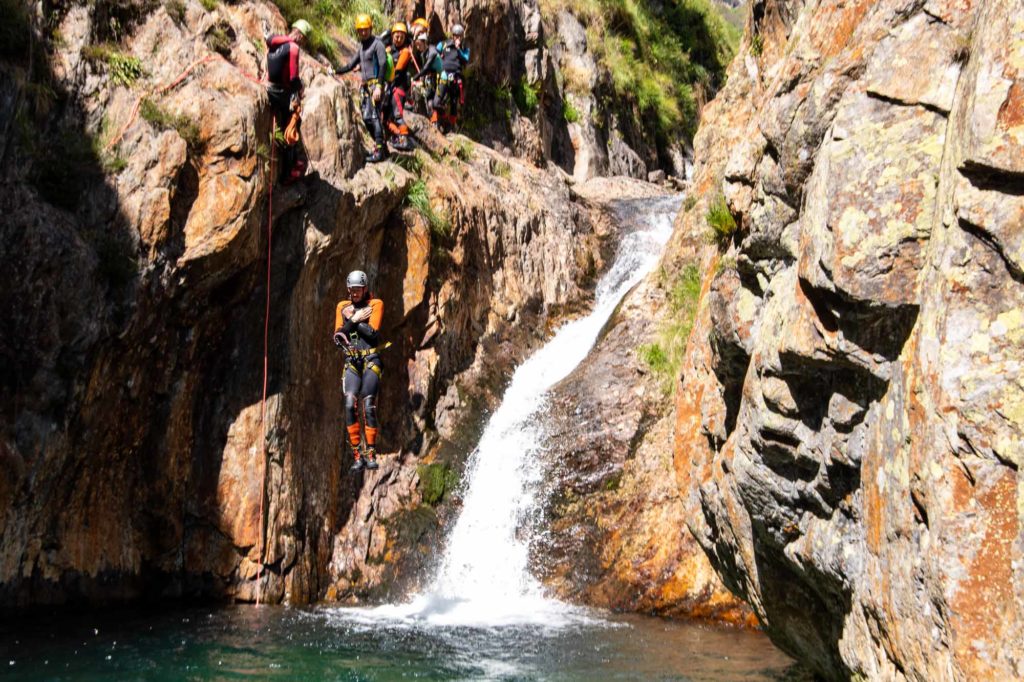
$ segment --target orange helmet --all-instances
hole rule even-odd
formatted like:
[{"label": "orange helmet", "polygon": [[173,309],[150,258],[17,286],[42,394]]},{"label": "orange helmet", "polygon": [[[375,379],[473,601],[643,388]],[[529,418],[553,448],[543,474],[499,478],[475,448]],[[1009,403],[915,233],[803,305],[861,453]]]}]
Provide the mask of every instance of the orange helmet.
[{"label": "orange helmet", "polygon": [[369,14],[363,14],[356,15],[354,23],[357,30],[372,29],[372,19]]}]

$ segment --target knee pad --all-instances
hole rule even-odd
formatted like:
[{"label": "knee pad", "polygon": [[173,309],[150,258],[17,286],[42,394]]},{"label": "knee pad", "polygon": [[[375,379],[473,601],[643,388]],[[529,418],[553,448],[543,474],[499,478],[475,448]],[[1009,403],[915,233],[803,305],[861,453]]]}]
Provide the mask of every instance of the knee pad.
[{"label": "knee pad", "polygon": [[348,423],[354,423],[356,420],[356,409],[358,400],[356,395],[351,393],[344,394],[345,404],[345,412]]},{"label": "knee pad", "polygon": [[376,426],[376,396],[371,395],[369,396],[363,396],[362,401],[364,414],[367,424],[371,426]]}]

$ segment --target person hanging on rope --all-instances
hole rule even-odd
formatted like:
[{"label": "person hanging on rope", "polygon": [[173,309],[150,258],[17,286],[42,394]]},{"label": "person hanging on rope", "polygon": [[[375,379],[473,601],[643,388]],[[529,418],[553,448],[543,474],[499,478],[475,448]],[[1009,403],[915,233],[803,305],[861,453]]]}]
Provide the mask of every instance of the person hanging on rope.
[{"label": "person hanging on rope", "polygon": [[294,114],[298,113],[304,88],[299,72],[300,56],[300,49],[306,42],[311,31],[311,26],[307,21],[300,19],[292,24],[291,31],[285,35],[265,35],[266,44],[268,49],[267,56],[268,97],[274,116],[277,128],[282,137],[275,136],[275,141],[281,149],[280,181],[284,182],[289,181],[299,159],[297,138],[290,143],[283,137],[291,122]]},{"label": "person hanging on rope", "polygon": [[375,149],[366,159],[370,164],[384,161],[388,156],[384,138],[384,129],[382,121],[382,108],[384,103],[385,89],[392,76],[393,65],[382,41],[372,33],[372,18],[367,14],[360,14],[355,19],[355,28],[360,42],[360,46],[350,62],[335,72],[339,75],[343,75],[359,67],[362,80],[362,94],[361,111],[364,123],[374,140]]},{"label": "person hanging on rope", "polygon": [[[343,384],[346,426],[355,461],[351,468],[352,472],[378,468],[375,446],[378,429],[376,403],[382,371],[379,353],[390,344],[381,344],[379,332],[383,316],[383,302],[370,294],[366,273],[356,270],[349,274],[346,281],[349,298],[338,303],[336,309],[334,343],[346,352]],[[358,411],[361,407],[365,434],[365,452],[360,452],[361,438]]]}]

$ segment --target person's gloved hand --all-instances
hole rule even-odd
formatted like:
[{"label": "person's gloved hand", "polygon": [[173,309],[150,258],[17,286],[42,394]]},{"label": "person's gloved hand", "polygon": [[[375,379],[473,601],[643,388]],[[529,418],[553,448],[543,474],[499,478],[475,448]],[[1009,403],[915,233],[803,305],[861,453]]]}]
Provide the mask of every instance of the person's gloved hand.
[{"label": "person's gloved hand", "polygon": [[358,310],[352,315],[351,320],[355,323],[360,323],[370,318],[372,312],[370,307],[368,306]]},{"label": "person's gloved hand", "polygon": [[382,88],[380,84],[374,86],[372,93],[372,99],[375,104],[379,104],[382,98],[383,94]]},{"label": "person's gloved hand", "polygon": [[351,318],[355,310],[354,306],[350,305],[343,309],[342,314],[343,318],[347,320]]},{"label": "person's gloved hand", "polygon": [[337,331],[333,336],[333,340],[336,346],[340,348],[343,348],[347,346],[347,340],[345,336],[342,331]]}]

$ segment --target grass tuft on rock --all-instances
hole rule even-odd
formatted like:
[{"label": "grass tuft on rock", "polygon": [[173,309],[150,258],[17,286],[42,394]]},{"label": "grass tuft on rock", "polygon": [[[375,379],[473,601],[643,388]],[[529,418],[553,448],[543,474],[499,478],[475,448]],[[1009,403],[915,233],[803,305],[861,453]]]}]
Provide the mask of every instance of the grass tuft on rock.
[{"label": "grass tuft on rock", "polygon": [[133,56],[120,52],[115,46],[105,43],[88,45],[82,49],[82,55],[85,59],[95,65],[104,65],[112,81],[116,84],[125,87],[130,87],[140,78],[145,75],[145,71],[140,60]]},{"label": "grass tuft on rock", "polygon": [[726,248],[739,227],[729,209],[724,196],[718,195],[711,204],[705,217],[709,230],[709,241],[722,249]]},{"label": "grass tuft on rock", "polygon": [[201,151],[203,144],[199,127],[192,119],[184,115],[176,115],[164,109],[151,99],[147,98],[142,101],[139,111],[141,117],[159,130],[175,130],[184,141],[191,151]]},{"label": "grass tuft on rock", "polygon": [[525,75],[516,83],[512,93],[512,97],[521,114],[527,117],[532,117],[537,111],[539,107],[541,83],[531,84]]},{"label": "grass tuft on rock", "polygon": [[683,268],[672,282],[668,292],[668,308],[664,316],[665,322],[660,329],[657,342],[641,345],[638,349],[638,355],[658,379],[666,395],[671,393],[674,387],[676,378],[682,365],[683,357],[696,312],[701,288],[701,277],[697,266],[691,264]]},{"label": "grass tuft on rock", "polygon": [[449,237],[451,233],[451,226],[448,217],[442,212],[436,211],[431,204],[429,193],[425,182],[421,178],[413,183],[406,197],[406,203],[422,217],[428,224],[433,234],[443,238]]}]

